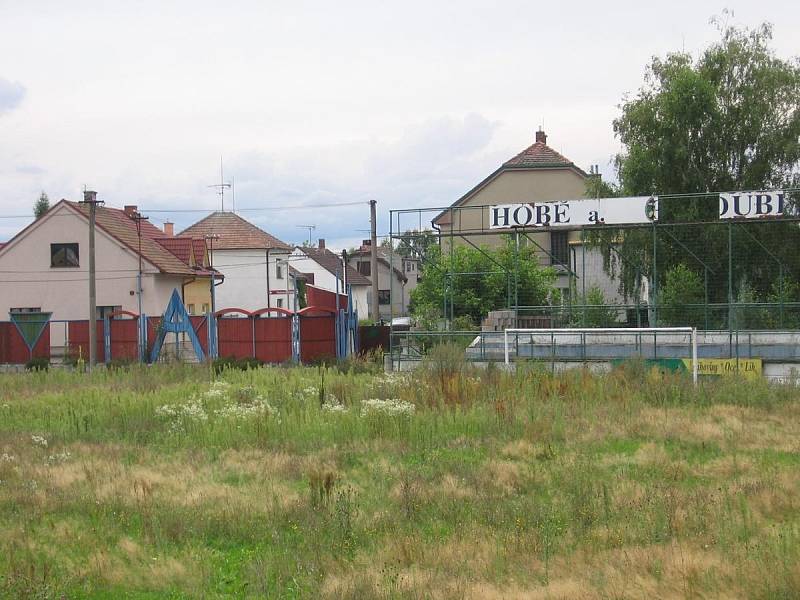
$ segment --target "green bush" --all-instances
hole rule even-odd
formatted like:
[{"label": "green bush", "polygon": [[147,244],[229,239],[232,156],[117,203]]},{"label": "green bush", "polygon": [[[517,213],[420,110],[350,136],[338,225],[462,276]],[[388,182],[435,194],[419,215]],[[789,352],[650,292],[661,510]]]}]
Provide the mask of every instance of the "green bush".
[{"label": "green bush", "polygon": [[35,357],[28,361],[25,366],[26,371],[48,371],[50,364],[49,358],[43,357]]},{"label": "green bush", "polygon": [[213,368],[215,373],[219,374],[226,370],[226,369],[245,370],[258,368],[264,365],[264,362],[256,358],[250,357],[237,358],[233,357],[221,357],[213,361]]}]

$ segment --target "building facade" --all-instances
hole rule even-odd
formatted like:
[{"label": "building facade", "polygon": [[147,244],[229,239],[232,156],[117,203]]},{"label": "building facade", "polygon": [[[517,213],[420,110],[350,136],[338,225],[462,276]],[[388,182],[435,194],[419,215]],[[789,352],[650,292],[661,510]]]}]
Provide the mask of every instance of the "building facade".
[{"label": "building facade", "polygon": [[[379,248],[377,261],[379,319],[387,320],[392,317],[407,316],[412,291],[416,288],[419,272],[419,259],[408,257],[404,257],[394,253],[390,254],[383,248]],[[348,264],[371,282],[373,277],[371,270],[371,240],[364,240],[360,248],[348,256]],[[369,294],[371,298],[371,287]]]},{"label": "building facade", "polygon": [[297,275],[318,288],[332,292],[344,293],[345,284],[351,286],[354,307],[361,319],[369,318],[370,281],[351,266],[345,266],[342,258],[326,248],[324,239],[320,239],[317,247],[297,246],[289,257],[292,269],[296,271]]},{"label": "building facade", "polygon": [[[62,200],[0,248],[0,320],[9,319],[13,313],[50,313],[50,320],[85,320],[89,318],[88,282],[89,278],[89,230],[88,207],[83,204]],[[163,313],[174,289],[183,295],[187,285],[196,284],[198,302],[209,302],[212,273],[193,259],[187,263],[170,251],[165,240],[170,235],[138,217],[135,205],[122,210],[101,206],[97,208],[95,235],[97,319],[119,310],[156,316]],[[64,345],[66,326],[51,326],[51,346]]]},{"label": "building facade", "polygon": [[[583,284],[589,281],[589,287],[600,287],[608,301],[621,301],[617,283],[603,271],[601,251],[583,245],[580,229],[535,227],[501,230],[491,228],[491,206],[507,204],[539,204],[564,200],[576,200],[585,198],[588,178],[600,175],[588,174],[570,160],[547,145],[547,134],[539,129],[532,145],[504,163],[500,167],[433,219],[432,226],[438,231],[443,252],[447,251],[451,244],[496,247],[518,239],[521,246],[533,246],[539,266],[554,268],[557,274],[556,287],[565,301],[583,289]],[[577,285],[576,280],[586,278]]]},{"label": "building facade", "polygon": [[251,311],[268,307],[293,308],[295,291],[288,274],[288,259],[291,249],[289,245],[232,212],[214,212],[181,232],[178,236],[205,240],[207,248],[209,265],[224,276],[224,282],[215,288],[214,304],[216,310],[227,308],[240,308]]}]

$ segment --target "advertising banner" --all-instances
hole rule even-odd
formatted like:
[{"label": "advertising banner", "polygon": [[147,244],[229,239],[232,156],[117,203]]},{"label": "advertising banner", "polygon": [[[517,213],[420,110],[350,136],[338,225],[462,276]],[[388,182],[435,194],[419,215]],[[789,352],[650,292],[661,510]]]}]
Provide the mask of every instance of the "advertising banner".
[{"label": "advertising banner", "polygon": [[490,207],[490,229],[502,229],[520,227],[577,227],[587,225],[599,225],[646,224],[658,220],[658,198],[654,196],[569,200],[550,202],[495,205]]}]

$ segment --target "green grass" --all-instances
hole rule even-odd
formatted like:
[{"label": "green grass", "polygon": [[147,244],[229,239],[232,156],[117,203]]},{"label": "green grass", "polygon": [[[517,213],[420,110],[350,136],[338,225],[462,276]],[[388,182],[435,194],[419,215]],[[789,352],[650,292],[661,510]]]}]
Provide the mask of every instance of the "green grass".
[{"label": "green grass", "polygon": [[[445,353],[408,377],[387,377],[355,364],[354,369],[270,368],[214,373],[201,367],[161,366],[85,374],[57,371],[2,376],[0,396],[0,598],[182,598],[187,597],[354,598],[507,598],[800,597],[800,389],[731,379],[707,380],[696,390],[687,379],[625,369],[599,377],[579,370],[557,376],[527,365],[510,375],[495,369],[476,371]],[[363,400],[397,398],[402,414],[363,413]],[[320,402],[342,404],[343,410],[329,411]]]}]

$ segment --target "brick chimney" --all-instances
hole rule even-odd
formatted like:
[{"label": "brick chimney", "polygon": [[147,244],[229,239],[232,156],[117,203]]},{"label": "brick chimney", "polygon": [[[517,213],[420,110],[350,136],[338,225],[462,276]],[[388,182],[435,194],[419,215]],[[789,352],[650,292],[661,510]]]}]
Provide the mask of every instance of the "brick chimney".
[{"label": "brick chimney", "polygon": [[535,139],[536,143],[540,142],[546,145],[547,141],[547,136],[545,132],[540,128],[537,132],[536,130]]},{"label": "brick chimney", "polygon": [[173,237],[174,235],[174,225],[172,222],[166,221],[164,224],[163,229],[166,236]]},{"label": "brick chimney", "polygon": [[98,192],[94,191],[85,190],[83,193],[84,198],[84,202],[93,202],[97,200],[97,193]]},{"label": "brick chimney", "polygon": [[125,205],[123,210],[126,215],[131,218],[134,218],[138,211],[137,209],[138,209],[137,205]]},{"label": "brick chimney", "polygon": [[362,245],[360,249],[363,251],[369,251],[371,248],[371,240],[369,239],[364,239],[366,240],[362,240]]},{"label": "brick chimney", "polygon": [[318,248],[320,249],[324,249],[326,248],[325,243],[325,239],[323,238],[319,238],[318,243]]}]

